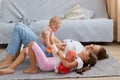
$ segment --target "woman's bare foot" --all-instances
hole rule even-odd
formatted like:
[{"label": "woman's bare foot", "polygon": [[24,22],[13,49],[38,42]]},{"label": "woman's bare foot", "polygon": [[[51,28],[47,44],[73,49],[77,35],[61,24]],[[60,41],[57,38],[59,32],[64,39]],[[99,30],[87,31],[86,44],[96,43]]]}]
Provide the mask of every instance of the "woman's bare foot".
[{"label": "woman's bare foot", "polygon": [[23,72],[29,74],[33,74],[38,73],[38,69],[36,68],[34,69],[30,67],[25,69],[24,68]]},{"label": "woman's bare foot", "polygon": [[3,61],[0,62],[0,68],[5,68],[9,66],[13,61],[12,59],[14,58],[10,55],[8,53],[6,57]]},{"label": "woman's bare foot", "polygon": [[13,61],[2,60],[4,61],[0,62],[0,69],[3,68],[7,68]]},{"label": "woman's bare foot", "polygon": [[0,69],[0,75],[9,74],[15,73],[14,72],[14,70],[9,68],[4,68],[6,69]]}]

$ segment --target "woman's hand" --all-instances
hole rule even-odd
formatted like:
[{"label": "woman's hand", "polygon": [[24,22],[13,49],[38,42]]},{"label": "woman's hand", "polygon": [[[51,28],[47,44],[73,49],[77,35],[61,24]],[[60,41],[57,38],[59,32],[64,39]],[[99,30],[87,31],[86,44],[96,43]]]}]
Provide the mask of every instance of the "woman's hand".
[{"label": "woman's hand", "polygon": [[86,49],[92,49],[94,45],[92,44],[85,46]]}]

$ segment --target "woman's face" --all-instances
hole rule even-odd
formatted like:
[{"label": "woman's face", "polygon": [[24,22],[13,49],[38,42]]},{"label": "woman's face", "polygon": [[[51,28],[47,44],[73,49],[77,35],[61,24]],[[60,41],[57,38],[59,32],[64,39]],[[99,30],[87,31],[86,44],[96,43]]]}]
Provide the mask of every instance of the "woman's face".
[{"label": "woman's face", "polygon": [[85,45],[86,49],[90,49],[96,56],[99,51],[101,47],[100,45],[91,44],[91,45],[86,46]]}]

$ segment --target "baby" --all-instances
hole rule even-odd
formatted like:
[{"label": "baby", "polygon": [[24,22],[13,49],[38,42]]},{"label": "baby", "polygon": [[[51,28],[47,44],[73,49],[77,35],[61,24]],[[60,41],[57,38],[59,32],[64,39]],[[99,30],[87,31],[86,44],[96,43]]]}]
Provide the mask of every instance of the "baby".
[{"label": "baby", "polygon": [[52,51],[51,39],[56,43],[61,42],[55,37],[54,32],[55,32],[59,29],[57,28],[60,28],[61,24],[61,19],[58,17],[56,16],[52,18],[51,19],[49,22],[48,26],[44,28],[42,32],[40,34],[40,39],[47,48],[47,49],[48,52],[52,53],[53,49]]}]

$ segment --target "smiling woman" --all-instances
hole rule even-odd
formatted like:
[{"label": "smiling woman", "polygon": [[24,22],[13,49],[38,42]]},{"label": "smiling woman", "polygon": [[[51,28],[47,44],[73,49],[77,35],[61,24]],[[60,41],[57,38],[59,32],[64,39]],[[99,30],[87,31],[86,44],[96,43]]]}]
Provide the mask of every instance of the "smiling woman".
[{"label": "smiling woman", "polygon": [[91,49],[92,52],[96,55],[98,60],[104,59],[109,57],[106,53],[105,47],[104,49],[103,47],[99,45],[92,44],[90,45],[85,46],[86,49]]}]

